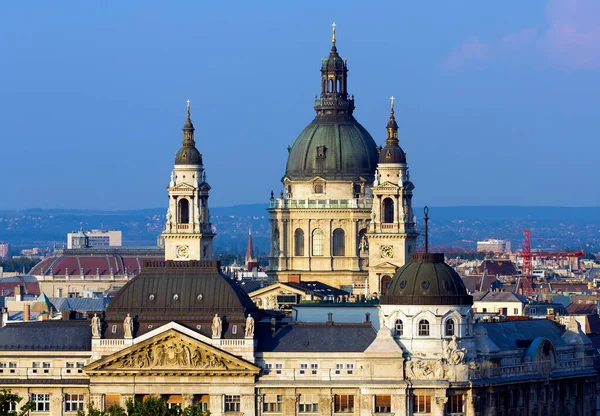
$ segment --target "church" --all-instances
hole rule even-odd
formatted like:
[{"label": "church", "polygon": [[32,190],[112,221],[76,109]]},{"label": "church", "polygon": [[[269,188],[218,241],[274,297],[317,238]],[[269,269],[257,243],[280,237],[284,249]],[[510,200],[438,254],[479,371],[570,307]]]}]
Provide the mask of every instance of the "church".
[{"label": "church", "polygon": [[[432,416],[595,415],[597,373],[592,364],[591,343],[574,319],[564,326],[548,319],[540,320],[476,323],[472,308],[473,301],[458,274],[444,262],[443,254],[415,252],[414,220],[410,206],[413,187],[408,176],[405,154],[399,146],[393,110],[388,121],[386,146],[378,151],[371,137],[352,116],[353,100],[347,93],[346,64],[337,54],[334,37],[330,56],[322,63],[322,97],[316,102],[317,116],[290,151],[285,182],[287,195],[271,201],[273,239],[271,260],[278,274],[319,272],[338,279],[340,285],[363,281],[371,293],[381,291],[376,317],[368,313],[357,323],[337,323],[334,311],[322,322],[297,322],[276,311],[258,309],[242,288],[222,272],[218,261],[213,259],[209,201],[210,187],[206,180],[201,152],[197,148],[189,103],[180,146],[167,188],[169,198],[163,234],[165,259],[145,259],[142,272],[128,281],[102,314],[87,320],[71,320],[69,315],[32,322],[9,323],[0,329],[0,386],[34,402],[33,415],[74,415],[89,404],[99,409],[160,395],[171,408],[198,404],[214,416],[283,415],[427,415]],[[390,276],[385,292],[378,287],[385,276]]]},{"label": "church", "polygon": [[282,180],[284,189],[279,198],[271,197],[269,208],[271,230],[270,275],[276,281],[288,281],[289,276],[300,275],[307,280],[318,280],[358,295],[378,296],[384,293],[395,271],[407,262],[410,254],[415,250],[417,234],[412,206],[413,183],[411,182],[405,152],[399,145],[398,128],[395,118],[393,96],[384,147],[378,147],[370,134],[354,117],[355,99],[348,91],[348,62],[338,54],[334,24],[331,49],[328,58],[321,59],[321,94],[315,101],[316,117],[299,135],[289,150],[285,174]]}]

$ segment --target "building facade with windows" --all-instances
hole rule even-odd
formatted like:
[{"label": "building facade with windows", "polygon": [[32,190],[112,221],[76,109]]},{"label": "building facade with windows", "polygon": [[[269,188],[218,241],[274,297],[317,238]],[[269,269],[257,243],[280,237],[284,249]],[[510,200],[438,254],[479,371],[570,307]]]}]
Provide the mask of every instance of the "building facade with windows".
[{"label": "building facade with windows", "polygon": [[[162,397],[172,407],[198,403],[213,416],[384,415],[428,416],[595,415],[597,374],[592,365],[591,343],[574,319],[562,326],[549,320],[484,323],[473,323],[472,299],[457,273],[443,261],[443,254],[411,253],[407,263],[396,271],[377,307],[378,331],[367,313],[363,322],[336,323],[331,317],[323,322],[300,322],[282,318],[279,312],[259,309],[241,287],[221,273],[219,262],[212,259],[208,207],[208,189],[192,134],[189,107],[183,141],[169,189],[169,208],[164,234],[165,246],[164,260],[145,259],[141,272],[126,283],[101,315],[93,315],[90,320],[52,320],[8,324],[0,330],[0,386],[35,402],[32,415],[72,416],[89,404],[101,409],[154,395]],[[333,79],[327,62],[323,83],[329,88],[345,88],[345,62],[333,60]],[[329,230],[322,247],[334,242],[336,227],[322,227]]]}]

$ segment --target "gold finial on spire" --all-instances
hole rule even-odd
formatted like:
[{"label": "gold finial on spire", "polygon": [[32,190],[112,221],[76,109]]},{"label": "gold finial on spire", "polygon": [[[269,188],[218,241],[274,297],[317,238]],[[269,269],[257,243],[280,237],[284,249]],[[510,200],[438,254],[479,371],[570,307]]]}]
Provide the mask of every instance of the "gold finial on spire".
[{"label": "gold finial on spire", "polygon": [[190,113],[190,106],[191,100],[189,99],[186,101],[187,105],[187,114],[189,117]]},{"label": "gold finial on spire", "polygon": [[336,24],[334,21],[332,24],[332,44],[334,44],[335,46],[336,40]]}]

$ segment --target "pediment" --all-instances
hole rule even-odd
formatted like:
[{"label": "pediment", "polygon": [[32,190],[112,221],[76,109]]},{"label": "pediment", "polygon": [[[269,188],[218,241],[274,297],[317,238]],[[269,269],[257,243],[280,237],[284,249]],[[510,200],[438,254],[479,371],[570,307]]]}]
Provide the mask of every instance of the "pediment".
[{"label": "pediment", "polygon": [[281,291],[289,293],[295,293],[302,296],[305,292],[299,289],[291,287],[285,284],[285,282],[279,282],[259,289],[250,293],[249,294],[252,298],[273,292],[281,292]]},{"label": "pediment", "polygon": [[209,375],[256,375],[261,370],[251,363],[236,356],[173,329],[164,332],[94,362],[84,368],[85,372],[91,375],[101,375],[108,372],[112,375],[137,373],[144,374],[186,374]]},{"label": "pediment", "polygon": [[399,186],[395,183],[393,183],[389,181],[385,181],[385,182],[379,184],[376,188],[379,190],[388,190],[395,191],[399,189]]},{"label": "pediment", "polygon": [[379,271],[387,271],[392,270],[394,271],[400,267],[392,263],[386,261],[370,267],[373,269]]},{"label": "pediment", "polygon": [[169,189],[172,191],[190,191],[195,189],[192,185],[182,182],[180,183],[178,183],[174,186]]}]

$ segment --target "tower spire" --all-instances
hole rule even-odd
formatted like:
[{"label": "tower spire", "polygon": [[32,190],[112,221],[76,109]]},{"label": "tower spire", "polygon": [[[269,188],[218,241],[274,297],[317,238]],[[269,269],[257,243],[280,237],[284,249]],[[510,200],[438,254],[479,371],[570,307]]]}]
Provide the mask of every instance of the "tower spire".
[{"label": "tower spire", "polygon": [[184,124],[183,130],[184,134],[183,141],[183,145],[195,145],[194,138],[194,128],[193,124],[191,120],[191,105],[190,107],[191,100],[189,99],[186,101],[187,105],[186,120]]},{"label": "tower spire", "polygon": [[336,43],[336,24],[334,21],[332,24],[332,44],[335,45]]},{"label": "tower spire", "polygon": [[390,96],[390,107],[391,105],[390,113],[390,117],[387,126],[387,134],[386,145],[398,145],[398,126],[396,122],[394,114],[395,98],[394,96]]}]

